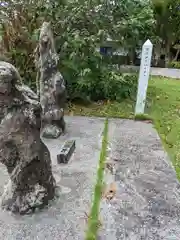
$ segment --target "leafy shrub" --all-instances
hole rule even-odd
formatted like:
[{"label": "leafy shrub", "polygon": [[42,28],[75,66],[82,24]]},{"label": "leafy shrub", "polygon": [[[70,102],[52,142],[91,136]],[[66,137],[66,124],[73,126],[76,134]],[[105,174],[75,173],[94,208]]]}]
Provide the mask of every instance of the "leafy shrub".
[{"label": "leafy shrub", "polygon": [[66,35],[66,40],[63,45],[61,49],[61,55],[60,63],[59,67],[62,74],[67,82],[67,86],[70,99],[79,98],[88,99],[95,99],[96,94],[100,95],[100,93],[96,93],[96,86],[98,83],[98,79],[102,74],[102,57],[96,49],[98,37],[93,35],[92,35],[85,31],[81,31],[81,33],[77,30],[67,36]]},{"label": "leafy shrub", "polygon": [[93,101],[109,99],[110,100],[121,101],[126,98],[130,98],[134,96],[136,94],[137,86],[137,77],[136,75],[128,74],[123,74],[113,71],[108,70],[104,67],[101,68],[97,70],[99,71],[93,73],[91,69],[89,68],[84,69],[83,73],[76,81],[72,83],[72,81],[67,84],[68,88],[72,89],[71,90],[70,99],[72,100],[75,98],[79,98],[84,100]]},{"label": "leafy shrub", "polygon": [[77,30],[67,36],[66,35],[66,40],[62,46],[60,56],[61,57],[59,66],[63,76],[67,82],[67,86],[70,100],[79,98],[80,99],[94,101],[106,99],[119,101],[125,98],[132,96],[136,91],[137,79],[135,75],[123,75],[116,71],[112,71],[112,69],[107,61],[104,61],[104,59],[97,50],[98,44],[103,37],[104,32],[100,31],[95,35],[84,30],[80,31]]},{"label": "leafy shrub", "polygon": [[[42,7],[40,3],[28,5],[27,1],[24,5],[19,5],[15,3],[11,3],[7,8],[2,10],[7,13],[8,19],[4,16],[0,23],[2,27],[0,31],[2,38],[3,49],[5,49],[5,54],[8,58],[18,69],[26,84],[35,90],[36,86],[36,68],[35,70],[33,51],[36,47],[38,36],[38,30],[41,25],[42,21],[51,19],[53,31],[55,34],[57,50],[60,57],[59,68],[67,83],[68,94],[70,99],[80,98],[84,100],[90,100],[94,101],[104,99],[115,100],[119,101],[124,98],[129,97],[136,92],[136,77],[132,75],[123,75],[110,69],[111,64],[104,59],[97,50],[97,46],[107,38],[106,30],[101,30],[101,24],[104,29],[104,20],[99,22],[99,13],[90,11],[91,8],[87,1],[78,6],[76,2],[64,6],[63,3],[58,2],[58,8],[48,6],[48,10]],[[96,24],[93,23],[96,18]]]},{"label": "leafy shrub", "polygon": [[173,68],[180,69],[180,62],[178,61],[173,61],[169,63],[168,66],[169,68]]},{"label": "leafy shrub", "polygon": [[108,74],[108,75],[105,82],[102,78],[102,83],[104,86],[104,95],[105,99],[120,101],[127,98],[131,98],[135,96],[137,89],[137,75],[129,74],[122,74],[118,72],[112,71]]},{"label": "leafy shrub", "polygon": [[[37,41],[36,34],[36,30],[38,25],[37,18],[33,17],[33,13],[26,8],[22,5],[16,6],[16,5],[11,8],[6,9],[6,13],[8,18],[1,19],[0,26],[0,34],[2,38],[1,41],[1,46],[2,46],[0,54],[2,58],[6,59],[18,68],[19,72],[23,79],[23,81],[35,90],[36,69],[35,69],[33,52],[36,46]],[[17,14],[13,7],[17,6]]]}]

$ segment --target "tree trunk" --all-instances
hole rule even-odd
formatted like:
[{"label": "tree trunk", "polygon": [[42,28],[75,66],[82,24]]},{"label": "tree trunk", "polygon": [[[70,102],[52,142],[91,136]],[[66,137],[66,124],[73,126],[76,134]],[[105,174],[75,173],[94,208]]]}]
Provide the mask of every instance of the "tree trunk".
[{"label": "tree trunk", "polygon": [[179,50],[178,48],[175,56],[173,60],[173,61],[177,61],[178,56],[180,52],[180,48]]},{"label": "tree trunk", "polygon": [[154,48],[154,55],[153,53],[154,57],[153,64],[156,68],[158,65],[160,60],[161,52],[161,48],[160,44],[156,44]]},{"label": "tree trunk", "polygon": [[130,65],[134,65],[135,54],[135,50],[134,49],[130,49],[129,53],[130,61]]},{"label": "tree trunk", "polygon": [[170,46],[169,42],[166,46],[165,51],[165,66],[168,67],[171,60],[170,47]]}]

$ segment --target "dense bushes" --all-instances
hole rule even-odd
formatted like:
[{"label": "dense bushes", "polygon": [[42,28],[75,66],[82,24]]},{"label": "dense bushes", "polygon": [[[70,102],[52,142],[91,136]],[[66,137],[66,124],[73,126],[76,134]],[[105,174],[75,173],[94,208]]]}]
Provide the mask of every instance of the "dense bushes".
[{"label": "dense bushes", "polygon": [[135,89],[137,82],[135,76],[129,75],[122,75],[117,71],[113,71],[108,62],[104,61],[97,48],[98,41],[102,37],[103,33],[102,31],[97,35],[90,35],[86,32],[81,32],[76,31],[74,35],[68,36],[66,40],[61,49],[60,69],[63,75],[67,82],[67,86],[70,100],[72,100],[75,98],[81,98],[87,100],[91,100],[95,101],[105,99],[116,100],[120,101],[124,98],[131,96],[136,92]]},{"label": "dense bushes", "polygon": [[122,75],[118,72],[111,69],[108,61],[104,61],[97,48],[107,37],[107,33],[105,29],[101,30],[104,25],[105,18],[103,21],[104,13],[99,20],[100,13],[95,11],[91,11],[92,7],[86,1],[81,3],[81,6],[78,6],[79,2],[74,2],[68,5],[55,1],[54,3],[58,4],[56,7],[48,5],[48,12],[45,6],[33,4],[29,5],[28,1],[23,4],[24,5],[12,3],[8,8],[3,10],[8,16],[8,18],[1,17],[1,32],[3,49],[5,50],[3,53],[18,69],[26,84],[35,89],[36,85],[36,68],[35,70],[33,51],[36,46],[38,38],[38,30],[44,20],[51,19],[53,31],[55,36],[57,50],[60,57],[59,68],[67,83],[68,94],[70,100],[77,98],[95,101],[105,99],[121,101],[124,98],[132,96],[136,91],[137,80],[135,76],[131,75]]},{"label": "dense bushes", "polygon": [[169,63],[168,66],[169,68],[173,68],[180,69],[180,62],[178,61],[173,61]]},{"label": "dense bushes", "polygon": [[91,69],[90,68],[86,69],[84,69],[84,74],[75,80],[71,81],[69,80],[68,84],[67,84],[70,95],[70,99],[79,98],[85,100],[92,100],[94,101],[107,99],[112,100],[121,101],[126,98],[130,98],[135,96],[137,87],[137,77],[136,75],[128,74],[122,74],[119,72],[114,71],[110,71],[103,67],[97,70],[100,70],[98,71],[93,73]]},{"label": "dense bushes", "polygon": [[2,39],[0,43],[1,45],[1,49],[0,54],[2,59],[2,54],[10,62],[18,68],[20,74],[23,78],[25,83],[29,85],[35,90],[36,69],[35,69],[33,52],[36,46],[36,42],[37,38],[36,30],[38,26],[38,18],[34,18],[33,5],[32,9],[28,3],[27,7],[25,4],[17,6],[12,4],[12,9],[10,8],[4,9],[7,11],[3,11],[7,14],[1,18],[0,27],[0,35]]},{"label": "dense bushes", "polygon": [[[136,92],[137,81],[136,76],[132,75],[122,75],[120,72],[112,70],[109,66],[107,62],[104,62],[102,57],[97,50],[96,45],[97,41],[94,41],[92,36],[81,36],[76,33],[76,36],[71,38],[69,37],[65,42],[61,48],[60,61],[59,68],[65,79],[67,84],[69,99],[72,100],[79,98],[83,100],[90,100],[94,101],[106,99],[120,101],[125,98],[130,97]],[[35,90],[36,84],[36,70],[34,64],[33,58],[33,54],[32,39],[26,38],[26,45],[21,45],[13,46],[10,50],[6,55],[10,61],[19,69],[20,73],[23,78],[25,83]]]}]

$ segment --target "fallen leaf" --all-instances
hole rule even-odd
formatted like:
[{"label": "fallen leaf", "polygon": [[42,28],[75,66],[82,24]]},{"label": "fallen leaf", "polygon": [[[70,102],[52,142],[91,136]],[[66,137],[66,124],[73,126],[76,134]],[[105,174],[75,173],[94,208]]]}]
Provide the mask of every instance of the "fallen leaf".
[{"label": "fallen leaf", "polygon": [[117,187],[115,182],[114,182],[110,184],[106,187],[106,189],[104,194],[104,198],[105,198],[110,201],[111,200],[114,198],[117,192]]}]

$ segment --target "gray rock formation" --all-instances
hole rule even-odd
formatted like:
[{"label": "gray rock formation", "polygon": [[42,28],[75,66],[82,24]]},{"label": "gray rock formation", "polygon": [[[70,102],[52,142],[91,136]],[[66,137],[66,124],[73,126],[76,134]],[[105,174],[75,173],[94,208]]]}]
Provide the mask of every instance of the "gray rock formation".
[{"label": "gray rock formation", "polygon": [[36,55],[36,65],[39,70],[39,78],[37,78],[38,82],[37,87],[38,92],[40,95],[40,102],[43,110],[42,115],[42,123],[44,128],[42,136],[49,138],[57,138],[61,133],[65,131],[64,110],[66,98],[66,89],[64,80],[61,74],[58,69],[58,56],[55,49],[53,35],[51,28],[50,23],[44,22],[41,28],[39,40],[39,43],[35,51]]},{"label": "gray rock formation", "polygon": [[2,208],[17,213],[23,214],[33,212],[36,208],[40,208],[47,204],[49,200],[53,199],[55,194],[55,181],[52,174],[50,154],[47,148],[40,138],[41,118],[41,107],[36,94],[26,86],[24,86],[20,83],[22,82],[18,72],[14,66],[6,62],[0,62],[0,122],[0,162],[6,166],[10,179],[8,184],[1,199],[1,204]]}]

